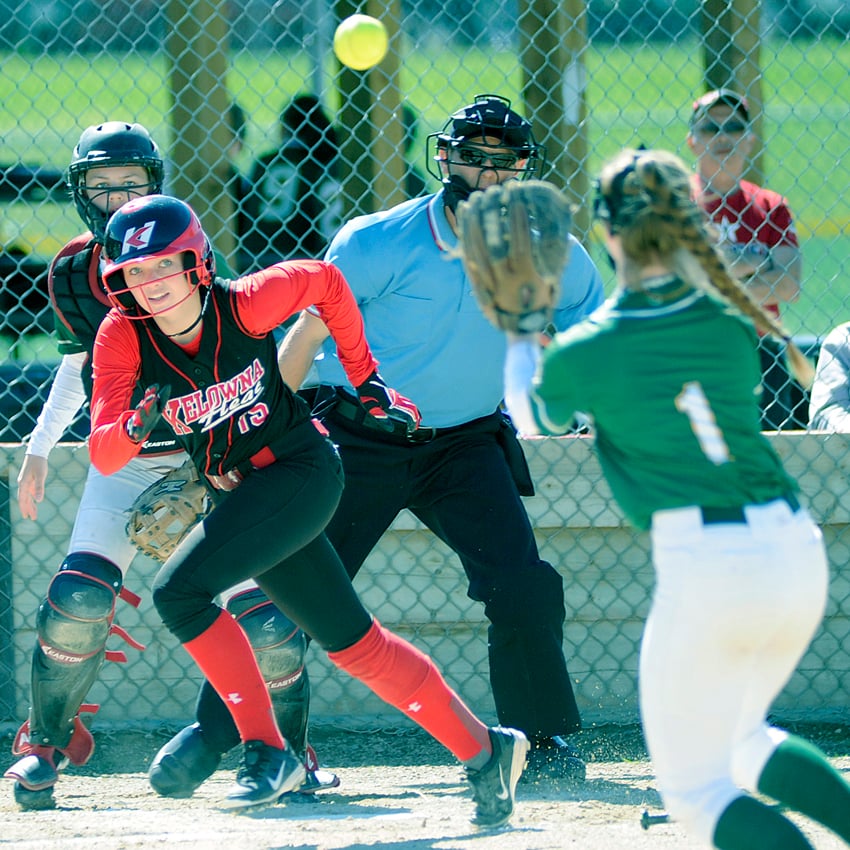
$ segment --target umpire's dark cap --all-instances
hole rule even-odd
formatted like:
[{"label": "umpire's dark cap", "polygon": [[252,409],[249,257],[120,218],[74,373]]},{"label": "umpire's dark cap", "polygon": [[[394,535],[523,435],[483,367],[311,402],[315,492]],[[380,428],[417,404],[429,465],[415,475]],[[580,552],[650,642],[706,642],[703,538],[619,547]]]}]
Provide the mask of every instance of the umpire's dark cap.
[{"label": "umpire's dark cap", "polygon": [[723,88],[711,91],[703,95],[694,102],[690,121],[691,125],[702,119],[712,107],[721,104],[729,106],[741,115],[748,124],[750,120],[749,107],[746,97],[730,89]]},{"label": "umpire's dark cap", "polygon": [[452,115],[444,128],[441,141],[451,143],[466,140],[482,140],[488,135],[498,138],[506,146],[518,148],[532,148],[536,146],[530,123],[511,108],[511,101],[498,95],[488,94],[479,94],[472,103],[459,110]]}]

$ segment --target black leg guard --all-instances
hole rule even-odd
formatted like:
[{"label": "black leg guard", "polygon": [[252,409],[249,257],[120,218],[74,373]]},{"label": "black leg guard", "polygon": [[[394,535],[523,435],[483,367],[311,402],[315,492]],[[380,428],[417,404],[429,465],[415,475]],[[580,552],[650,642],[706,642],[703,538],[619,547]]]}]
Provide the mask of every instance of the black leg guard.
[{"label": "black leg guard", "polygon": [[[304,633],[273,605],[261,590],[257,588],[236,594],[226,605],[246,632],[269,690],[276,719],[283,735],[299,754],[303,754],[306,746],[310,688],[304,661],[307,643]],[[230,713],[210,684],[204,681],[197,701],[196,717],[210,746],[222,753],[226,753],[240,742],[239,735]]]},{"label": "black leg guard", "polygon": [[272,707],[281,732],[290,743],[296,752],[303,755],[307,744],[307,731],[309,707],[310,686],[306,668],[304,668],[298,680],[289,687],[271,690]]},{"label": "black leg guard", "polygon": [[306,744],[306,735],[309,706],[309,683],[304,664],[307,643],[305,634],[270,602],[262,590],[255,588],[236,594],[226,606],[243,628],[254,650],[260,670],[269,689],[276,718],[281,731],[297,753],[303,755]]},{"label": "black leg guard", "polygon": [[52,746],[63,750],[69,743],[74,731],[75,718],[88,691],[96,679],[104,660],[105,650],[69,669],[58,664],[45,656],[40,646],[35,647],[32,663],[32,704],[29,715],[29,736],[31,744],[39,746]]},{"label": "black leg guard", "polygon": [[115,599],[121,589],[122,575],[117,567],[99,556],[83,553],[72,553],[63,562],[50,584],[37,616],[37,644],[34,650],[31,673],[32,701],[29,717],[17,734],[12,749],[20,758],[3,775],[15,781],[14,792],[16,802],[26,811],[54,808],[53,789],[59,773],[70,762],[79,765],[87,763],[94,749],[93,737],[78,717],[81,710],[96,711],[96,706],[82,706],[83,699],[95,680],[106,655],[106,642],[113,621]]},{"label": "black leg guard", "polygon": [[87,553],[73,553],[66,558],[53,578],[37,615],[37,645],[34,652],[32,667],[32,704],[29,723],[30,740],[33,745],[66,748],[74,732],[75,718],[88,691],[95,680],[104,660],[106,643],[114,615],[115,599],[121,588],[122,578],[120,569],[104,559]]},{"label": "black leg guard", "polygon": [[[298,681],[290,687],[271,691],[272,706],[279,727],[284,736],[298,753],[303,754],[305,750],[309,703],[309,682],[305,669]],[[230,713],[218,695],[208,682],[203,681],[196,705],[196,718],[211,748],[222,754],[226,753],[240,743],[239,735]]]},{"label": "black leg guard", "polygon": [[[308,767],[308,777],[303,790],[308,793],[340,784],[335,774],[319,770],[307,741],[307,726],[309,706],[309,682],[304,665],[306,639],[302,631],[277,609],[258,587],[235,594],[226,606],[242,626],[254,650],[260,669],[269,688],[273,709],[281,732]],[[204,680],[196,704],[196,723],[183,729],[159,750],[149,770],[149,781],[155,792],[168,797],[189,797],[217,768],[223,755],[240,743],[240,737],[230,712],[210,684]]]}]

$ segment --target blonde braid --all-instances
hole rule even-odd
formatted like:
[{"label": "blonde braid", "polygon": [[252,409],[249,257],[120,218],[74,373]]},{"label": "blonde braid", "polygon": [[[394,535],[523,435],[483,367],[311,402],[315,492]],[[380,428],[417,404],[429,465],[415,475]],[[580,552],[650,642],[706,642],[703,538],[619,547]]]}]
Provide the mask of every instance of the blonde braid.
[{"label": "blonde braid", "polygon": [[[814,378],[814,369],[784,329],[729,272],[716,245],[715,236],[703,213],[692,198],[687,168],[677,156],[664,150],[640,151],[626,150],[604,169],[600,181],[600,190],[611,214],[612,231],[620,234],[624,253],[628,261],[627,276],[632,278],[636,269],[653,261],[670,263],[677,274],[688,283],[714,292],[752,320],[757,329],[786,343],[791,371],[802,386],[809,390]],[[606,198],[606,190],[613,195]]]}]

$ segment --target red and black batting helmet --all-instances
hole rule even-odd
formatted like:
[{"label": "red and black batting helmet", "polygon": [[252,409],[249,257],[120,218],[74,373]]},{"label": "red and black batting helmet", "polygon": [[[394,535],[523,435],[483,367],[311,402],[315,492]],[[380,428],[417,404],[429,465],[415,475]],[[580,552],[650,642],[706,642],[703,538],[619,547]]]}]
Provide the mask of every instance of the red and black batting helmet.
[{"label": "red and black batting helmet", "polygon": [[146,128],[139,124],[116,121],[110,121],[84,129],[72,154],[72,159],[67,171],[67,184],[72,194],[77,211],[98,241],[102,244],[109,213],[95,206],[86,189],[86,172],[92,168],[134,165],[144,168],[148,175],[148,183],[137,186],[140,194],[153,194],[162,192],[164,176],[164,164],[158,148]]},{"label": "red and black batting helmet", "polygon": [[127,266],[158,257],[179,253],[184,254],[184,270],[192,272],[194,288],[200,285],[209,286],[215,273],[215,262],[211,245],[197,216],[188,204],[178,199],[163,195],[149,195],[131,200],[114,213],[107,224],[103,252],[106,261],[103,271],[103,281],[110,301],[123,312],[138,315],[142,312],[124,279],[123,269]]}]

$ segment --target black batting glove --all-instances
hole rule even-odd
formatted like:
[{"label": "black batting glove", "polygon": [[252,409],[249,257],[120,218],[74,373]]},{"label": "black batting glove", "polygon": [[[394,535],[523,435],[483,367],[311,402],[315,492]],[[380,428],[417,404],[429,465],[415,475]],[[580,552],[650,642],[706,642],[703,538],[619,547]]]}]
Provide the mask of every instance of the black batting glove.
[{"label": "black batting glove", "polygon": [[145,441],[159,420],[170,395],[171,390],[170,385],[165,385],[161,388],[156,384],[152,384],[146,389],[142,398],[134,410],[132,415],[126,424],[127,433],[132,441],[140,444]]},{"label": "black batting glove", "polygon": [[386,385],[376,370],[366,381],[356,388],[359,400],[369,414],[376,419],[379,425],[389,432],[402,430],[409,434],[413,433],[418,427],[422,416],[413,402]]}]

